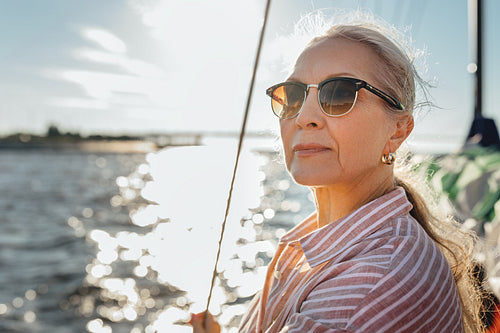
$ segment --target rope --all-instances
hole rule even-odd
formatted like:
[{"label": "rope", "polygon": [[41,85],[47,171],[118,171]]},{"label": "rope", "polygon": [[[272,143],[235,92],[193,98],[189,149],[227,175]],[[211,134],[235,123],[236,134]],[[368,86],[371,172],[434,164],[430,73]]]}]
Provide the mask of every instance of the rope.
[{"label": "rope", "polygon": [[[237,152],[232,175],[225,213],[219,240],[217,254],[212,276],[211,283],[206,308],[206,312],[208,312],[217,273],[217,267],[220,256],[222,242],[228,217],[237,170],[242,147],[243,139],[245,134],[250,105],[258,66],[262,46],[264,37],[265,28],[266,28],[269,11],[271,0],[267,0],[265,11],[263,24],[261,30],[260,37],[256,54],[252,77],[251,81],[245,110],[240,132]],[[205,320],[208,316],[204,316],[204,328],[205,326]]]}]

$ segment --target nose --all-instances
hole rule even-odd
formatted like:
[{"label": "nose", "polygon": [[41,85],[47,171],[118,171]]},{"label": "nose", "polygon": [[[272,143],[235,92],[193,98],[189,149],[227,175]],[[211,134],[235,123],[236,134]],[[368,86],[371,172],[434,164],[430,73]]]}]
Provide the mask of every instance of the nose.
[{"label": "nose", "polygon": [[314,84],[307,85],[306,97],[301,109],[295,120],[297,126],[303,128],[319,128],[324,126],[325,120],[325,115],[321,109],[319,102],[318,93],[318,86]]}]

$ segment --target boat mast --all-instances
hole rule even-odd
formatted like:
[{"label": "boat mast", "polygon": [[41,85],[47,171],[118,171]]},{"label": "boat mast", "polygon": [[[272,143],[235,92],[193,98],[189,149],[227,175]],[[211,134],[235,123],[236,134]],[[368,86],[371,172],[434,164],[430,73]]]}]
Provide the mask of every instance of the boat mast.
[{"label": "boat mast", "polygon": [[[500,141],[498,131],[493,119],[483,117],[483,105],[482,101],[483,93],[482,86],[483,56],[483,26],[484,22],[483,15],[483,0],[468,0],[469,22],[469,41],[475,55],[475,63],[469,64],[468,70],[475,75],[475,94],[474,119],[467,138],[466,144],[478,144],[484,147],[493,146],[500,147]],[[475,43],[471,42],[475,39]]]}]

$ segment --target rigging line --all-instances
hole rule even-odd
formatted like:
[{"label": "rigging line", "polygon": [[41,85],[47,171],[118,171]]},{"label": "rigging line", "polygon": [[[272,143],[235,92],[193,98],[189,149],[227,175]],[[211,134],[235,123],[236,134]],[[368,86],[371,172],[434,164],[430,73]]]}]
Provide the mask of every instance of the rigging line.
[{"label": "rigging line", "polygon": [[[265,11],[263,24],[261,30],[260,37],[256,54],[252,77],[249,90],[243,119],[240,132],[237,152],[235,160],[233,172],[227,202],[225,213],[219,240],[217,254],[212,276],[209,294],[207,299],[206,312],[208,312],[217,273],[217,267],[220,255],[222,242],[227,221],[227,219],[231,202],[233,189],[241,152],[243,140],[245,133],[246,127],[253,90],[262,46],[264,37],[265,28],[266,28],[269,11],[271,0],[267,0]],[[204,316],[204,327],[205,325],[205,320],[208,316]]]}]

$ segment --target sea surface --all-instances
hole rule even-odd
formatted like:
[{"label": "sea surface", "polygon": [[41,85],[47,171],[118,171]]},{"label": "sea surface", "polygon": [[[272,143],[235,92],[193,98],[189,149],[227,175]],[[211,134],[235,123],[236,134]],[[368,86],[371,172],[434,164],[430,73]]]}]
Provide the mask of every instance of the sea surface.
[{"label": "sea surface", "polygon": [[[185,324],[191,312],[202,311],[206,306],[221,224],[223,220],[235,154],[236,141],[227,139],[208,142],[206,146],[169,148],[155,153],[97,153],[72,150],[0,150],[0,332],[45,332],[50,333],[77,332],[192,332]],[[262,285],[266,266],[275,250],[278,237],[313,211],[310,192],[292,182],[272,145],[254,142],[244,147],[236,180],[210,310],[217,315],[226,332],[234,332],[249,301]]]}]

